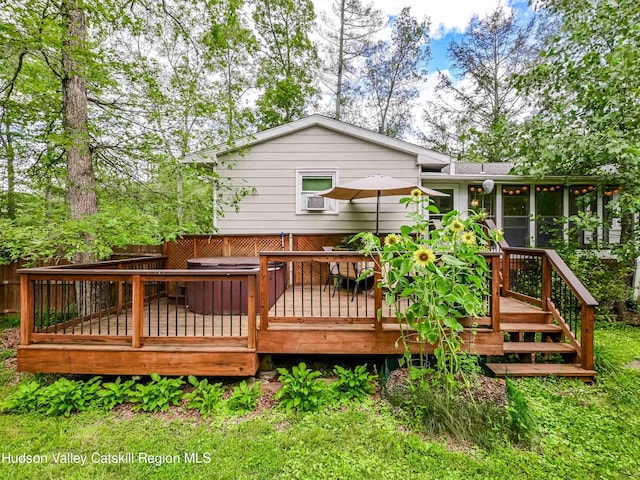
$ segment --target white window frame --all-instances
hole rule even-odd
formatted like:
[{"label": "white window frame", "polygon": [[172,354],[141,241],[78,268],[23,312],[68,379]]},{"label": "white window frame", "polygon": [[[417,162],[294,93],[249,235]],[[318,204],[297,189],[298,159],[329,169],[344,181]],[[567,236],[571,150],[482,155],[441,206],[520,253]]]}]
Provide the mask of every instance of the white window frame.
[{"label": "white window frame", "polygon": [[326,198],[326,210],[306,210],[306,194],[302,192],[303,178],[310,177],[332,177],[332,188],[338,184],[338,168],[319,168],[317,169],[296,169],[296,188],[295,192],[296,198],[296,214],[307,215],[338,215],[339,211],[338,200]]}]

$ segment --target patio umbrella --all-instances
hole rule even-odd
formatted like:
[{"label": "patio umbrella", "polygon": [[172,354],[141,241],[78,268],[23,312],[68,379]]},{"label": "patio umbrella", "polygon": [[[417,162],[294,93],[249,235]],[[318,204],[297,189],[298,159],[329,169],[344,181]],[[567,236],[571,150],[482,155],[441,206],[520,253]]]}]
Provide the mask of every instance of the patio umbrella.
[{"label": "patio umbrella", "polygon": [[385,196],[410,195],[411,191],[417,188],[421,190],[425,195],[446,197],[448,194],[427,188],[401,180],[382,175],[372,175],[359,179],[336,186],[329,190],[319,193],[319,195],[329,198],[343,200],[354,200],[362,198],[377,198],[376,207],[376,234],[378,234],[380,197]]}]

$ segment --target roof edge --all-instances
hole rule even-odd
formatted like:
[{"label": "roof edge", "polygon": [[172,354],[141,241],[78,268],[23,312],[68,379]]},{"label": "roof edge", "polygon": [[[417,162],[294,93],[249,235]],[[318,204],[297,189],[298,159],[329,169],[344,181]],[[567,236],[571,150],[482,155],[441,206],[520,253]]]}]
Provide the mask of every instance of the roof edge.
[{"label": "roof edge", "polygon": [[417,165],[430,164],[437,164],[446,165],[450,163],[451,157],[436,151],[416,145],[406,141],[394,138],[340,121],[320,114],[314,114],[309,116],[241,138],[232,146],[221,145],[215,148],[200,151],[189,154],[181,159],[179,163],[217,163],[217,157],[238,150],[315,126],[319,126],[392,149],[398,151],[416,156]]}]

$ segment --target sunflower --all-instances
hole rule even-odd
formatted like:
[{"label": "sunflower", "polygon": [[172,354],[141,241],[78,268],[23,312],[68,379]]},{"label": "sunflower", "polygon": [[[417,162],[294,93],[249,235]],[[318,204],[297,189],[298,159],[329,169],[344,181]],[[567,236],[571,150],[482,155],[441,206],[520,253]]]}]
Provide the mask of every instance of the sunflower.
[{"label": "sunflower", "polygon": [[425,267],[435,261],[436,257],[433,251],[423,246],[421,246],[413,253],[413,257],[416,264],[421,267]]},{"label": "sunflower", "polygon": [[461,239],[462,243],[468,245],[472,245],[476,243],[476,237],[474,233],[472,232],[464,232],[461,237]]},{"label": "sunflower", "polygon": [[401,237],[395,234],[390,234],[386,236],[384,241],[385,245],[390,246],[396,245],[397,244],[401,242]]},{"label": "sunflower", "polygon": [[419,200],[420,199],[422,195],[422,191],[418,188],[416,188],[412,190],[410,194],[412,199],[417,200]]},{"label": "sunflower", "polygon": [[452,221],[452,222],[448,227],[455,233],[459,233],[463,231],[464,229],[464,224],[458,219],[456,219]]}]

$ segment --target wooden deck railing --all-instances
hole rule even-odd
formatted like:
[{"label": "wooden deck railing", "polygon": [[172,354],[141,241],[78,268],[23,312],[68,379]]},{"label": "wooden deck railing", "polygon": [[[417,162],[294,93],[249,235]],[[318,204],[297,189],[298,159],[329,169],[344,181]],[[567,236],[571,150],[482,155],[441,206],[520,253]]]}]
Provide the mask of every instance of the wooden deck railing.
[{"label": "wooden deck railing", "polygon": [[87,266],[50,267],[21,270],[21,332],[23,345],[39,342],[77,343],[130,344],[134,349],[149,344],[177,343],[256,348],[256,304],[258,271],[234,270],[164,270],[166,257],[145,257],[108,262]]},{"label": "wooden deck railing", "polygon": [[595,307],[599,304],[569,268],[555,250],[509,247],[501,244],[503,255],[503,295],[516,298],[538,306],[544,311],[550,312],[564,331],[565,335],[576,348],[582,368],[592,370],[594,365],[593,338],[595,315]]},{"label": "wooden deck railing", "polygon": [[[261,268],[260,287],[261,297],[260,330],[295,328],[302,328],[313,325],[317,328],[322,325],[335,329],[365,329],[378,331],[398,325],[396,307],[385,302],[382,289],[378,286],[381,273],[374,260],[354,251],[300,252],[260,252]],[[469,320],[469,324],[479,321],[484,326],[499,332],[499,313],[500,271],[499,252],[486,252],[482,253],[491,269],[490,294],[487,299],[488,318]],[[289,288],[285,289],[279,301],[272,305],[267,302],[267,297],[274,287],[267,274],[271,262],[283,262],[289,265]],[[358,280],[360,272],[369,268],[374,272],[366,278]],[[407,306],[400,303],[397,307],[401,310]]]}]

